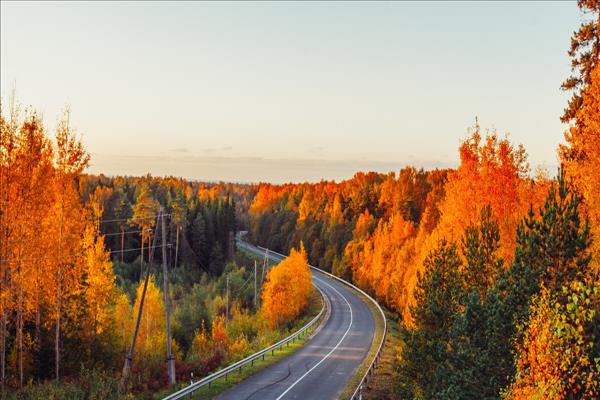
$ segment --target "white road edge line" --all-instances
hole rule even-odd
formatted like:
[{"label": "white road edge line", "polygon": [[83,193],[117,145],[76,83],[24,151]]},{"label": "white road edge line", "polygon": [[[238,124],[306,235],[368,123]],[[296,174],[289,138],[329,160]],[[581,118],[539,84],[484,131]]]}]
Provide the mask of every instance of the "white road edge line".
[{"label": "white road edge line", "polygon": [[313,278],[325,285],[328,286],[344,299],[350,311],[350,323],[347,329],[342,337],[338,342],[334,348],[327,354],[316,364],[299,378],[286,389],[276,400],[282,399],[290,390],[323,362],[338,348],[349,332],[352,326],[353,322],[353,315],[352,308],[345,296],[341,294],[338,290],[324,281],[320,279],[316,278],[316,274]]}]

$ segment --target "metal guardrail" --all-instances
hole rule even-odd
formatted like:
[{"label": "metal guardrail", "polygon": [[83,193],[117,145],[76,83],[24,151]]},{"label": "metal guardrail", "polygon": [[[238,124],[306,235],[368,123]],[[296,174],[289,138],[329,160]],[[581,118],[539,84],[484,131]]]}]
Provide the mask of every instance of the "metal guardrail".
[{"label": "metal guardrail", "polygon": [[[317,323],[317,321],[324,315],[326,301],[324,295],[320,289],[315,285],[323,299],[323,306],[318,315],[297,331],[291,335],[268,347],[214,373],[205,377],[198,381],[164,398],[163,400],[172,400],[181,399],[206,385],[210,385],[210,383],[231,373],[241,369],[249,363],[253,364],[253,362],[259,358],[264,358],[265,354],[272,352],[301,336]],[[376,307],[379,311],[384,321],[384,328],[382,338],[376,353],[367,370],[349,400],[360,400],[362,397],[362,392],[368,384],[381,357],[387,333],[387,321],[382,308],[374,299],[361,289],[350,283],[340,278],[317,267],[309,265],[310,268],[330,277],[357,291],[370,300]],[[283,259],[287,256],[260,246],[255,246],[260,249],[266,251]],[[245,247],[243,242],[241,242],[241,247]]]},{"label": "metal guardrail", "polygon": [[[318,314],[310,321],[296,332],[268,347],[245,358],[231,365],[213,373],[166,397],[162,400],[172,400],[181,399],[202,387],[220,378],[226,377],[231,373],[237,370],[241,371],[244,366],[250,363],[252,366],[254,361],[260,358],[264,359],[264,356],[270,352],[273,354],[275,350],[279,349],[300,337],[311,329],[324,314],[326,307],[326,299],[322,291],[315,285],[321,296],[323,301],[323,306]],[[279,254],[277,256],[283,256]]]},{"label": "metal guardrail", "polygon": [[[343,279],[338,277],[319,268],[309,265],[313,269],[336,280],[357,291],[370,300],[376,307],[379,311],[383,319],[384,325],[382,338],[375,356],[366,371],[357,387],[350,398],[350,400],[358,400],[362,399],[362,392],[367,386],[382,355],[383,349],[387,334],[387,321],[383,310],[376,300],[361,289]],[[286,256],[260,246],[255,246],[260,249],[279,256],[285,258]]]}]

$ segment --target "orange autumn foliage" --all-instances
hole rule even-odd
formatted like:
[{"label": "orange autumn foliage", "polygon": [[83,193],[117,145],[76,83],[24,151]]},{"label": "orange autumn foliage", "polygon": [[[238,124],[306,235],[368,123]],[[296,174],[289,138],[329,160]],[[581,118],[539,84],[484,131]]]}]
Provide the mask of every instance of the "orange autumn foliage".
[{"label": "orange autumn foliage", "polygon": [[256,195],[254,198],[249,210],[250,214],[258,214],[264,212],[268,209],[272,207],[283,198],[289,188],[284,185],[280,186],[269,184],[260,184]]},{"label": "orange autumn foliage", "polygon": [[[113,291],[115,286],[112,265],[104,248],[103,238],[98,235],[96,220],[101,217],[101,207],[82,203],[79,191],[79,180],[89,161],[89,157],[69,124],[69,112],[58,123],[54,139],[47,133],[40,117],[34,112],[28,111],[22,120],[18,107],[13,106],[8,116],[0,117],[0,180],[3,184],[0,205],[0,330],[14,323],[16,335],[12,350],[15,355],[15,366],[9,374],[19,386],[28,378],[27,357],[34,354],[40,346],[40,331],[52,332],[54,352],[53,373],[59,379],[63,368],[61,357],[63,341],[76,337],[87,357],[93,360],[95,356],[95,347],[103,341],[110,341],[113,321]],[[9,341],[0,341],[0,352],[6,352]]]},{"label": "orange autumn foliage", "polygon": [[[576,125],[572,126],[565,135],[568,145],[560,145],[560,154],[567,176],[572,179],[574,184],[583,197],[583,211],[590,221],[592,232],[596,238],[600,237],[600,63],[590,73],[590,84],[582,91],[582,104],[576,114]],[[592,249],[595,255],[593,263],[597,275],[600,272],[600,240],[594,240]]]},{"label": "orange autumn foliage", "polygon": [[404,278],[407,269],[405,267],[414,257],[414,242],[415,228],[413,224],[404,220],[401,214],[396,213],[388,220],[381,220],[372,236],[364,245],[361,252],[353,258],[353,272],[354,280],[361,286],[366,288],[375,293],[377,297],[381,299],[394,308],[401,304],[402,291]]},{"label": "orange autumn foliage", "polygon": [[313,184],[308,183],[279,185],[261,184],[250,208],[250,237],[276,250],[285,251],[303,241],[307,244],[307,253],[312,262],[354,281],[407,318],[417,272],[421,268],[424,258],[439,239],[457,240],[461,238],[465,228],[477,221],[484,206],[491,206],[493,219],[498,222],[501,238],[499,254],[509,265],[514,253],[516,226],[531,205],[535,211],[545,198],[549,180],[543,173],[531,179],[525,150],[493,132],[483,133],[477,123],[459,148],[460,164],[456,170],[436,170],[427,172],[410,167],[403,168],[398,174],[358,173],[350,179],[341,182],[323,181]]},{"label": "orange autumn foliage", "polygon": [[228,344],[228,339],[227,332],[225,326],[225,316],[221,315],[216,317],[213,321],[211,331],[211,336],[213,341],[220,347],[224,347]]},{"label": "orange autumn foliage", "polygon": [[312,292],[312,278],[308,264],[306,252],[302,244],[299,250],[292,249],[290,256],[285,259],[270,270],[263,288],[262,295],[262,311],[266,321],[272,327],[280,326],[296,318],[308,305],[309,297]]},{"label": "orange autumn foliage", "polygon": [[[412,271],[420,270],[423,260],[442,238],[458,242],[468,226],[476,222],[484,206],[491,206],[492,219],[498,223],[500,234],[500,247],[497,255],[506,261],[505,265],[509,264],[513,257],[516,244],[516,226],[530,208],[536,211],[543,202],[549,186],[549,180],[541,173],[535,180],[528,177],[529,167],[527,161],[527,155],[522,145],[514,147],[508,139],[499,139],[496,132],[488,132],[483,138],[480,132],[480,127],[477,123],[459,149],[461,162],[458,168],[448,174],[444,197],[439,204],[439,222],[429,235],[422,231],[417,239],[418,252]],[[405,321],[410,322],[409,307],[413,300],[412,291],[416,284],[416,273],[410,273],[406,286],[408,303],[403,305]]]},{"label": "orange autumn foliage", "polygon": [[499,224],[501,239],[500,256],[507,260],[512,259],[515,245],[515,233],[518,222],[529,208],[532,195],[532,185],[526,175],[529,171],[526,152],[522,145],[514,146],[506,139],[500,139],[495,132],[488,132],[483,138],[477,123],[469,136],[460,146],[460,164],[457,170],[450,173],[445,187],[446,195],[440,206],[440,221],[434,233],[434,237],[444,237],[449,240],[457,240],[463,233],[465,228],[477,220],[483,207],[487,205],[491,206],[493,219]]}]

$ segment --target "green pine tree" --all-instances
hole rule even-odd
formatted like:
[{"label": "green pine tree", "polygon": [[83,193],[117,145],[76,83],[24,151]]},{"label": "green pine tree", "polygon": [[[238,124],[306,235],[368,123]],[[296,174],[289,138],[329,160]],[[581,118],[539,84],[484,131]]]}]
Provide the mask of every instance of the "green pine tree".
[{"label": "green pine tree", "polygon": [[443,240],[439,243],[438,247],[429,254],[424,263],[424,274],[418,274],[418,280],[415,292],[415,304],[411,309],[411,314],[414,319],[414,327],[401,329],[401,338],[403,342],[402,358],[399,366],[400,390],[402,396],[406,398],[436,398],[447,389],[447,382],[444,378],[444,370],[448,357],[448,343],[455,316],[461,307],[462,284],[459,270],[461,261],[455,244],[449,243]]},{"label": "green pine tree", "polygon": [[579,208],[582,199],[574,190],[573,186],[565,180],[564,174],[560,172],[557,181],[551,186],[544,205],[536,216],[532,208],[517,228],[517,243],[514,262],[506,273],[507,289],[506,298],[515,326],[527,316],[530,298],[539,292],[541,285],[553,292],[560,292],[561,287],[575,280],[582,280],[587,273],[591,257],[589,249],[591,242],[589,223],[580,219]]},{"label": "green pine tree", "polygon": [[466,262],[464,268],[464,278],[467,290],[475,290],[479,295],[481,302],[485,299],[488,289],[493,286],[500,272],[502,271],[504,263],[496,254],[500,246],[500,235],[498,224],[493,220],[490,206],[485,206],[481,212],[479,225],[472,225],[466,228],[463,243],[463,252]]},{"label": "green pine tree", "polygon": [[591,258],[589,248],[591,241],[588,221],[582,221],[579,213],[580,197],[560,172],[557,180],[550,189],[544,205],[536,216],[532,209],[517,228],[517,244],[514,261],[509,269],[503,273],[496,286],[497,291],[501,294],[500,316],[496,318],[496,324],[505,324],[495,338],[495,352],[493,356],[501,367],[497,371],[495,376],[499,383],[506,375],[515,376],[516,368],[511,355],[515,346],[523,342],[523,336],[517,332],[517,327],[524,323],[529,315],[531,299],[544,287],[552,296],[556,296],[559,301],[570,294],[563,291],[562,287],[567,286],[576,281],[584,280],[589,273],[588,266]]}]

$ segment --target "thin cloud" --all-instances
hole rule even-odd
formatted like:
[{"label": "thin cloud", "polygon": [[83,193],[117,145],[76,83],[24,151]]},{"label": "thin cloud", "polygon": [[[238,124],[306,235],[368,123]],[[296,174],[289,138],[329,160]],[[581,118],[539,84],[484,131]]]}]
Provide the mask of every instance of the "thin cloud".
[{"label": "thin cloud", "polygon": [[372,171],[385,173],[393,171],[397,172],[402,168],[408,165],[426,169],[455,167],[455,164],[436,160],[407,160],[395,162],[386,162],[370,160],[338,160],[269,158],[246,156],[238,157],[214,155],[201,155],[197,156],[189,154],[181,156],[155,155],[142,156],[98,154],[93,158],[89,173],[102,173],[110,175],[143,175],[147,173],[158,176],[179,176],[190,179],[209,181],[244,182],[271,182],[275,183],[292,182],[317,182],[321,180],[334,180],[338,181],[350,178],[358,171]]},{"label": "thin cloud", "polygon": [[223,152],[228,152],[232,150],[233,150],[233,146],[222,146],[224,147],[212,148],[206,148],[202,150],[205,154],[209,154]]}]

